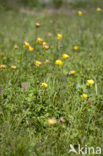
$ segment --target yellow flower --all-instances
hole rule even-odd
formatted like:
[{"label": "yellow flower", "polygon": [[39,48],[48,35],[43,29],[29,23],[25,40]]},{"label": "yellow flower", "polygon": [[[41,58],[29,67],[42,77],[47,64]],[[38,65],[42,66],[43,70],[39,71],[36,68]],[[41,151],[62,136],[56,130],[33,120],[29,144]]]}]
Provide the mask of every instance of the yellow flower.
[{"label": "yellow flower", "polygon": [[39,61],[37,61],[36,60],[35,65],[39,67],[40,66],[43,64]]},{"label": "yellow flower", "polygon": [[43,48],[46,50],[50,49],[49,48],[48,44],[47,46],[46,44]]},{"label": "yellow flower", "polygon": [[50,63],[50,60],[46,60],[45,63],[48,64]]},{"label": "yellow flower", "polygon": [[48,87],[48,86],[45,82],[40,85],[44,87]]},{"label": "yellow flower", "polygon": [[35,50],[34,49],[34,47],[33,49],[30,45],[28,50],[31,51]]},{"label": "yellow flower", "polygon": [[41,38],[37,38],[37,42],[41,44],[43,43],[43,39]]},{"label": "yellow flower", "polygon": [[42,44],[43,47],[47,45],[46,41],[45,43],[44,41]]},{"label": "yellow flower", "polygon": [[78,16],[82,16],[83,12],[82,14],[82,11],[78,11]]},{"label": "yellow flower", "polygon": [[84,93],[82,95],[83,98],[88,98],[88,95]]},{"label": "yellow flower", "polygon": [[24,41],[24,43],[25,47],[29,47],[31,45],[26,41]]},{"label": "yellow flower", "polygon": [[62,39],[62,34],[57,34],[57,39]]},{"label": "yellow flower", "polygon": [[56,60],[56,62],[55,63],[60,66],[64,64],[63,63],[61,60]]},{"label": "yellow flower", "polygon": [[64,59],[68,59],[69,57],[70,56],[66,54],[62,54],[62,56]]},{"label": "yellow flower", "polygon": [[54,118],[50,118],[49,120],[48,118],[48,124],[51,125],[55,125],[57,122],[58,121]]},{"label": "yellow flower", "polygon": [[78,46],[74,46],[74,50],[76,51],[80,48]]},{"label": "yellow flower", "polygon": [[38,29],[41,25],[40,24],[40,23],[37,23],[35,24]]},{"label": "yellow flower", "polygon": [[97,12],[101,12],[101,8],[97,8],[96,12],[97,10]]},{"label": "yellow flower", "polygon": [[76,71],[72,70],[69,72],[69,75],[72,75],[76,73]]},{"label": "yellow flower", "polygon": [[0,64],[0,69],[6,69],[6,65],[2,64],[1,66]]},{"label": "yellow flower", "polygon": [[13,70],[16,70],[16,66],[11,66],[12,71]]},{"label": "yellow flower", "polygon": [[87,80],[87,85],[93,85],[94,84],[94,80],[90,79],[91,80]]}]

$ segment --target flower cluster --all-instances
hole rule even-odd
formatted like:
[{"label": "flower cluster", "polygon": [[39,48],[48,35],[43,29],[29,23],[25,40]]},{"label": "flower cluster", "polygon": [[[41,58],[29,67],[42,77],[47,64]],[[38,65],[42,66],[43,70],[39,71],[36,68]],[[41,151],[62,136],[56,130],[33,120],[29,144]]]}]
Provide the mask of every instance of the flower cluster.
[{"label": "flower cluster", "polygon": [[[0,69],[6,69],[8,67],[6,65],[2,64],[0,65]],[[12,66],[11,67],[12,70],[16,70],[17,67],[14,65]]]},{"label": "flower cluster", "polygon": [[31,46],[27,41],[24,41],[25,48],[26,47],[27,47],[29,51],[33,51],[35,49],[32,47]]},{"label": "flower cluster", "polygon": [[37,44],[38,42],[41,46],[42,44],[43,49],[48,50],[50,48],[48,44],[44,41],[43,40],[42,38],[38,37],[37,40]]}]

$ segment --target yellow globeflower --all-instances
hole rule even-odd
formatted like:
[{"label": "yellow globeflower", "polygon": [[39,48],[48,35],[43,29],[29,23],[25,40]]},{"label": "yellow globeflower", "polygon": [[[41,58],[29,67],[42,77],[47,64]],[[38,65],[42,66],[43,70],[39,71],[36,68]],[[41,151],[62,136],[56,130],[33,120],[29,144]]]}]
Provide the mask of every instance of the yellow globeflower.
[{"label": "yellow globeflower", "polygon": [[51,125],[55,125],[57,122],[58,121],[54,118],[50,118],[49,120],[48,118],[48,124]]},{"label": "yellow globeflower", "polygon": [[87,80],[87,85],[93,85],[94,84],[94,80],[90,79],[91,80]]},{"label": "yellow globeflower", "polygon": [[72,75],[76,73],[76,71],[72,70],[69,72],[69,75]]},{"label": "yellow globeflower", "polygon": [[88,95],[84,93],[82,95],[83,98],[88,98]]},{"label": "yellow globeflower", "polygon": [[43,47],[47,45],[46,41],[45,43],[44,41],[42,44]]},{"label": "yellow globeflower", "polygon": [[24,41],[24,43],[25,47],[29,47],[31,45],[26,41]]},{"label": "yellow globeflower", "polygon": [[74,50],[76,51],[80,48],[78,46],[74,46]]},{"label": "yellow globeflower", "polygon": [[43,64],[39,61],[37,61],[36,60],[35,65],[39,67],[40,66]]},{"label": "yellow globeflower", "polygon": [[13,70],[16,70],[16,66],[11,66],[12,71]]},{"label": "yellow globeflower", "polygon": [[0,64],[0,69],[6,69],[6,65],[2,64],[1,66]]},{"label": "yellow globeflower", "polygon": [[68,59],[69,57],[70,56],[66,54],[62,54],[63,59]]},{"label": "yellow globeflower", "polygon": [[62,34],[57,34],[57,39],[62,39]]},{"label": "yellow globeflower", "polygon": [[63,63],[61,60],[56,60],[56,62],[55,63],[60,66],[64,64]]},{"label": "yellow globeflower", "polygon": [[34,47],[33,49],[30,45],[28,50],[31,51],[35,50],[34,49]]},{"label": "yellow globeflower", "polygon": [[82,11],[78,11],[78,16],[82,16],[83,12],[82,14]]},{"label": "yellow globeflower", "polygon": [[46,50],[50,49],[49,48],[48,44],[47,46],[46,44],[43,48]]},{"label": "yellow globeflower", "polygon": [[37,42],[41,44],[43,43],[43,39],[41,38],[37,38]]},{"label": "yellow globeflower", "polygon": [[48,87],[48,86],[45,82],[40,85],[44,87]]},{"label": "yellow globeflower", "polygon": [[101,12],[101,8],[97,8],[96,12],[97,10],[97,12]]}]

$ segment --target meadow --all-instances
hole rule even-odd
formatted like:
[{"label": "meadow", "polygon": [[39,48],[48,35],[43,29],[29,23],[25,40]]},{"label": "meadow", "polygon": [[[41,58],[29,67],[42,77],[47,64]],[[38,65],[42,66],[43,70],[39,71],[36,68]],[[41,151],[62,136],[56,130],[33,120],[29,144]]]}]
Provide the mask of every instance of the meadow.
[{"label": "meadow", "polygon": [[53,10],[49,11],[45,9],[41,11],[41,8],[39,11],[35,10],[31,11],[19,9],[4,9],[3,6],[0,10],[0,155],[3,156],[68,156],[74,156],[74,153],[68,153],[71,143],[77,150],[77,145],[79,144],[84,147],[86,145],[95,147],[99,146],[103,150],[103,135],[102,131],[103,125],[103,15],[102,5],[98,6],[83,8],[71,5],[67,10],[61,8],[59,11]]}]

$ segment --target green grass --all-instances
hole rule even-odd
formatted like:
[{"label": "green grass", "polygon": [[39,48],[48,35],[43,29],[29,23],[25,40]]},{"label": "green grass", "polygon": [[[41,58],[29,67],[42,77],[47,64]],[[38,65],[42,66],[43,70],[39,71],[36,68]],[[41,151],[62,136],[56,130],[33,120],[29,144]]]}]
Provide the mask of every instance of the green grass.
[{"label": "green grass", "polygon": [[[103,148],[102,124],[103,110],[102,112],[103,100],[103,33],[103,16],[102,12],[96,12],[96,8],[83,11],[83,16],[79,17],[77,14],[77,10],[71,10],[70,13],[61,13],[47,14],[45,11],[41,13],[37,12],[32,13],[22,13],[19,11],[9,10],[11,11],[0,11],[0,64],[4,64],[7,66],[5,70],[0,70],[0,144],[0,155],[3,156],[21,156],[25,155],[44,156],[62,156],[75,155],[73,154],[68,154],[70,144],[84,146],[86,145],[95,147],[99,146]],[[50,46],[49,50],[44,50],[41,45],[35,42],[36,36],[35,37],[36,32],[35,23],[40,22],[41,26],[38,32],[38,36],[44,39]],[[23,45],[24,41],[28,41],[35,50],[31,52],[25,49]],[[58,51],[57,47],[57,33],[62,33],[63,38],[60,42],[60,47]],[[53,126],[48,125],[48,119],[53,117],[56,118],[58,122]],[[95,84],[88,88],[86,84],[88,79],[94,79]],[[59,66],[54,63],[58,58],[64,62],[63,66]],[[62,57],[63,52],[69,55],[71,59],[64,60]],[[42,61],[42,66],[38,67],[34,65],[36,60]],[[21,86],[24,81],[30,85],[26,90]],[[89,98],[85,99],[80,96],[84,93],[87,93]],[[75,74],[70,76],[68,74],[70,70],[76,70]],[[42,82],[48,83],[48,88],[41,87]],[[76,52],[72,49],[76,44],[80,49]],[[67,121],[64,123],[59,122],[60,117],[62,117]],[[11,66],[14,65],[18,68],[14,71],[12,71]],[[50,64],[46,64],[44,63],[46,59],[50,60]],[[19,48],[14,50],[14,44],[17,44]],[[51,37],[47,36],[48,32],[52,33]]]}]

